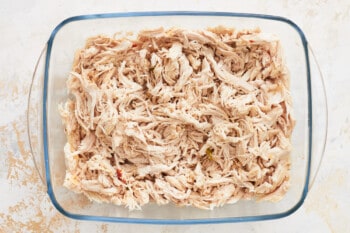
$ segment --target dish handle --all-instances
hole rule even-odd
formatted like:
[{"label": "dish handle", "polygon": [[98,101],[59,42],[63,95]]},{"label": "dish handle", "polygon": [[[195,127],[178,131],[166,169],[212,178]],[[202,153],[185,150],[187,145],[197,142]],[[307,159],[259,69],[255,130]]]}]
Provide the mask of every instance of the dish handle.
[{"label": "dish handle", "polygon": [[44,71],[47,43],[41,52],[41,53],[35,67],[30,86],[27,105],[27,131],[30,149],[31,153],[34,163],[35,168],[38,172],[39,176],[45,187],[45,168],[43,152],[43,146],[42,123],[42,112],[43,94],[42,96],[44,77]]},{"label": "dish handle", "polygon": [[323,159],[326,146],[328,126],[328,110],[326,90],[324,79],[322,74],[321,69],[315,55],[310,45],[308,45],[308,48],[310,60],[311,87],[312,105],[312,134],[311,149],[312,147],[310,174],[309,191],[312,187],[319,171]]}]

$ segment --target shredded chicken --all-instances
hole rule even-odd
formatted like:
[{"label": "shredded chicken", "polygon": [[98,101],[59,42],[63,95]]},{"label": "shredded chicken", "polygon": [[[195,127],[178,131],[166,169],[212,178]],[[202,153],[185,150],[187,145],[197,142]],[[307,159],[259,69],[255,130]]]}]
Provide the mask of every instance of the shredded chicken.
[{"label": "shredded chicken", "polygon": [[67,84],[71,97],[59,106],[67,137],[67,143],[64,149],[66,165],[66,174],[64,186],[78,193],[83,193],[92,200],[123,205],[130,209],[140,209],[142,205],[152,202],[159,204],[175,203],[180,206],[194,206],[205,210],[246,199],[279,201],[288,190],[290,165],[291,136],[294,125],[288,73],[284,63],[278,38],[270,34],[262,33],[259,29],[239,31],[221,27],[204,30],[187,30],[176,28],[166,30],[162,28],[142,31],[133,39],[128,37],[118,39],[105,36],[97,36],[88,39],[84,48],[77,52]]}]

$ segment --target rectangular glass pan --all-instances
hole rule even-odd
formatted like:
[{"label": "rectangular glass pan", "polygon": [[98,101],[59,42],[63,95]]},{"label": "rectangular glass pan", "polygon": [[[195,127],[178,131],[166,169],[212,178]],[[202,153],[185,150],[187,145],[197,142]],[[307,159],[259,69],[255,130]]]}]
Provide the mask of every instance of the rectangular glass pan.
[{"label": "rectangular glass pan", "polygon": [[[39,76],[38,72],[43,71],[42,86],[42,114],[40,118],[43,138],[39,138],[39,145],[42,149],[44,175],[48,193],[54,205],[62,214],[75,219],[118,222],[164,224],[186,224],[254,221],[259,220],[274,219],[286,216],[297,210],[305,199],[309,187],[312,149],[312,110],[311,77],[307,41],[301,29],[288,19],[274,16],[252,14],[213,12],[141,12],[137,13],[119,13],[77,16],[65,20],[56,27],[52,33],[34,76]],[[160,27],[168,28],[175,27],[190,29],[204,29],[221,25],[238,29],[260,28],[264,32],[275,34],[279,37],[288,69],[290,73],[290,86],[294,109],[294,116],[296,123],[292,138],[293,149],[291,155],[290,189],[282,200],[276,203],[267,202],[241,201],[235,204],[229,204],[211,211],[198,209],[193,207],[177,207],[171,204],[161,206],[150,204],[143,206],[142,211],[130,211],[125,208],[111,204],[101,204],[88,201],[85,196],[74,193],[62,186],[65,174],[65,167],[63,147],[66,141],[60,116],[58,110],[58,105],[67,99],[66,81],[72,65],[75,51],[83,47],[87,38],[98,34],[112,35],[116,32],[137,32],[144,29],[152,29]]]}]

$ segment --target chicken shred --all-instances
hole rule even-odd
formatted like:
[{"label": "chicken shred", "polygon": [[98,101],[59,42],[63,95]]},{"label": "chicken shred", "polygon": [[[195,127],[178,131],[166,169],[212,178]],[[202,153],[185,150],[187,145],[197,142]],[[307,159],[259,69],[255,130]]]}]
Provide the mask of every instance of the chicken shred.
[{"label": "chicken shred", "polygon": [[289,75],[283,60],[280,43],[277,37],[262,32],[258,29],[242,31],[221,27],[204,30],[188,30],[177,28],[140,31],[135,37],[114,38],[100,35],[88,39],[84,48],[77,51],[67,85],[71,97],[59,107],[67,138],[65,148],[66,174],[64,186],[78,193],[82,193],[97,202],[109,202],[134,210],[152,201],[160,205],[171,203],[181,206],[193,206],[204,209],[211,209],[244,199],[280,201],[289,188],[290,169],[291,135],[295,124],[289,87]]}]

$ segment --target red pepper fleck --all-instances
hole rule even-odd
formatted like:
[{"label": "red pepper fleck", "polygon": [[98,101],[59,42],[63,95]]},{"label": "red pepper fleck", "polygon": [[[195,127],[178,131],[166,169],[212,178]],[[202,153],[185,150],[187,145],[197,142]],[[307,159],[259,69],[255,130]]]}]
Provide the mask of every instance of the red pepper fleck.
[{"label": "red pepper fleck", "polygon": [[117,176],[120,181],[124,183],[126,183],[126,182],[122,177],[122,170],[120,169],[116,169]]}]

